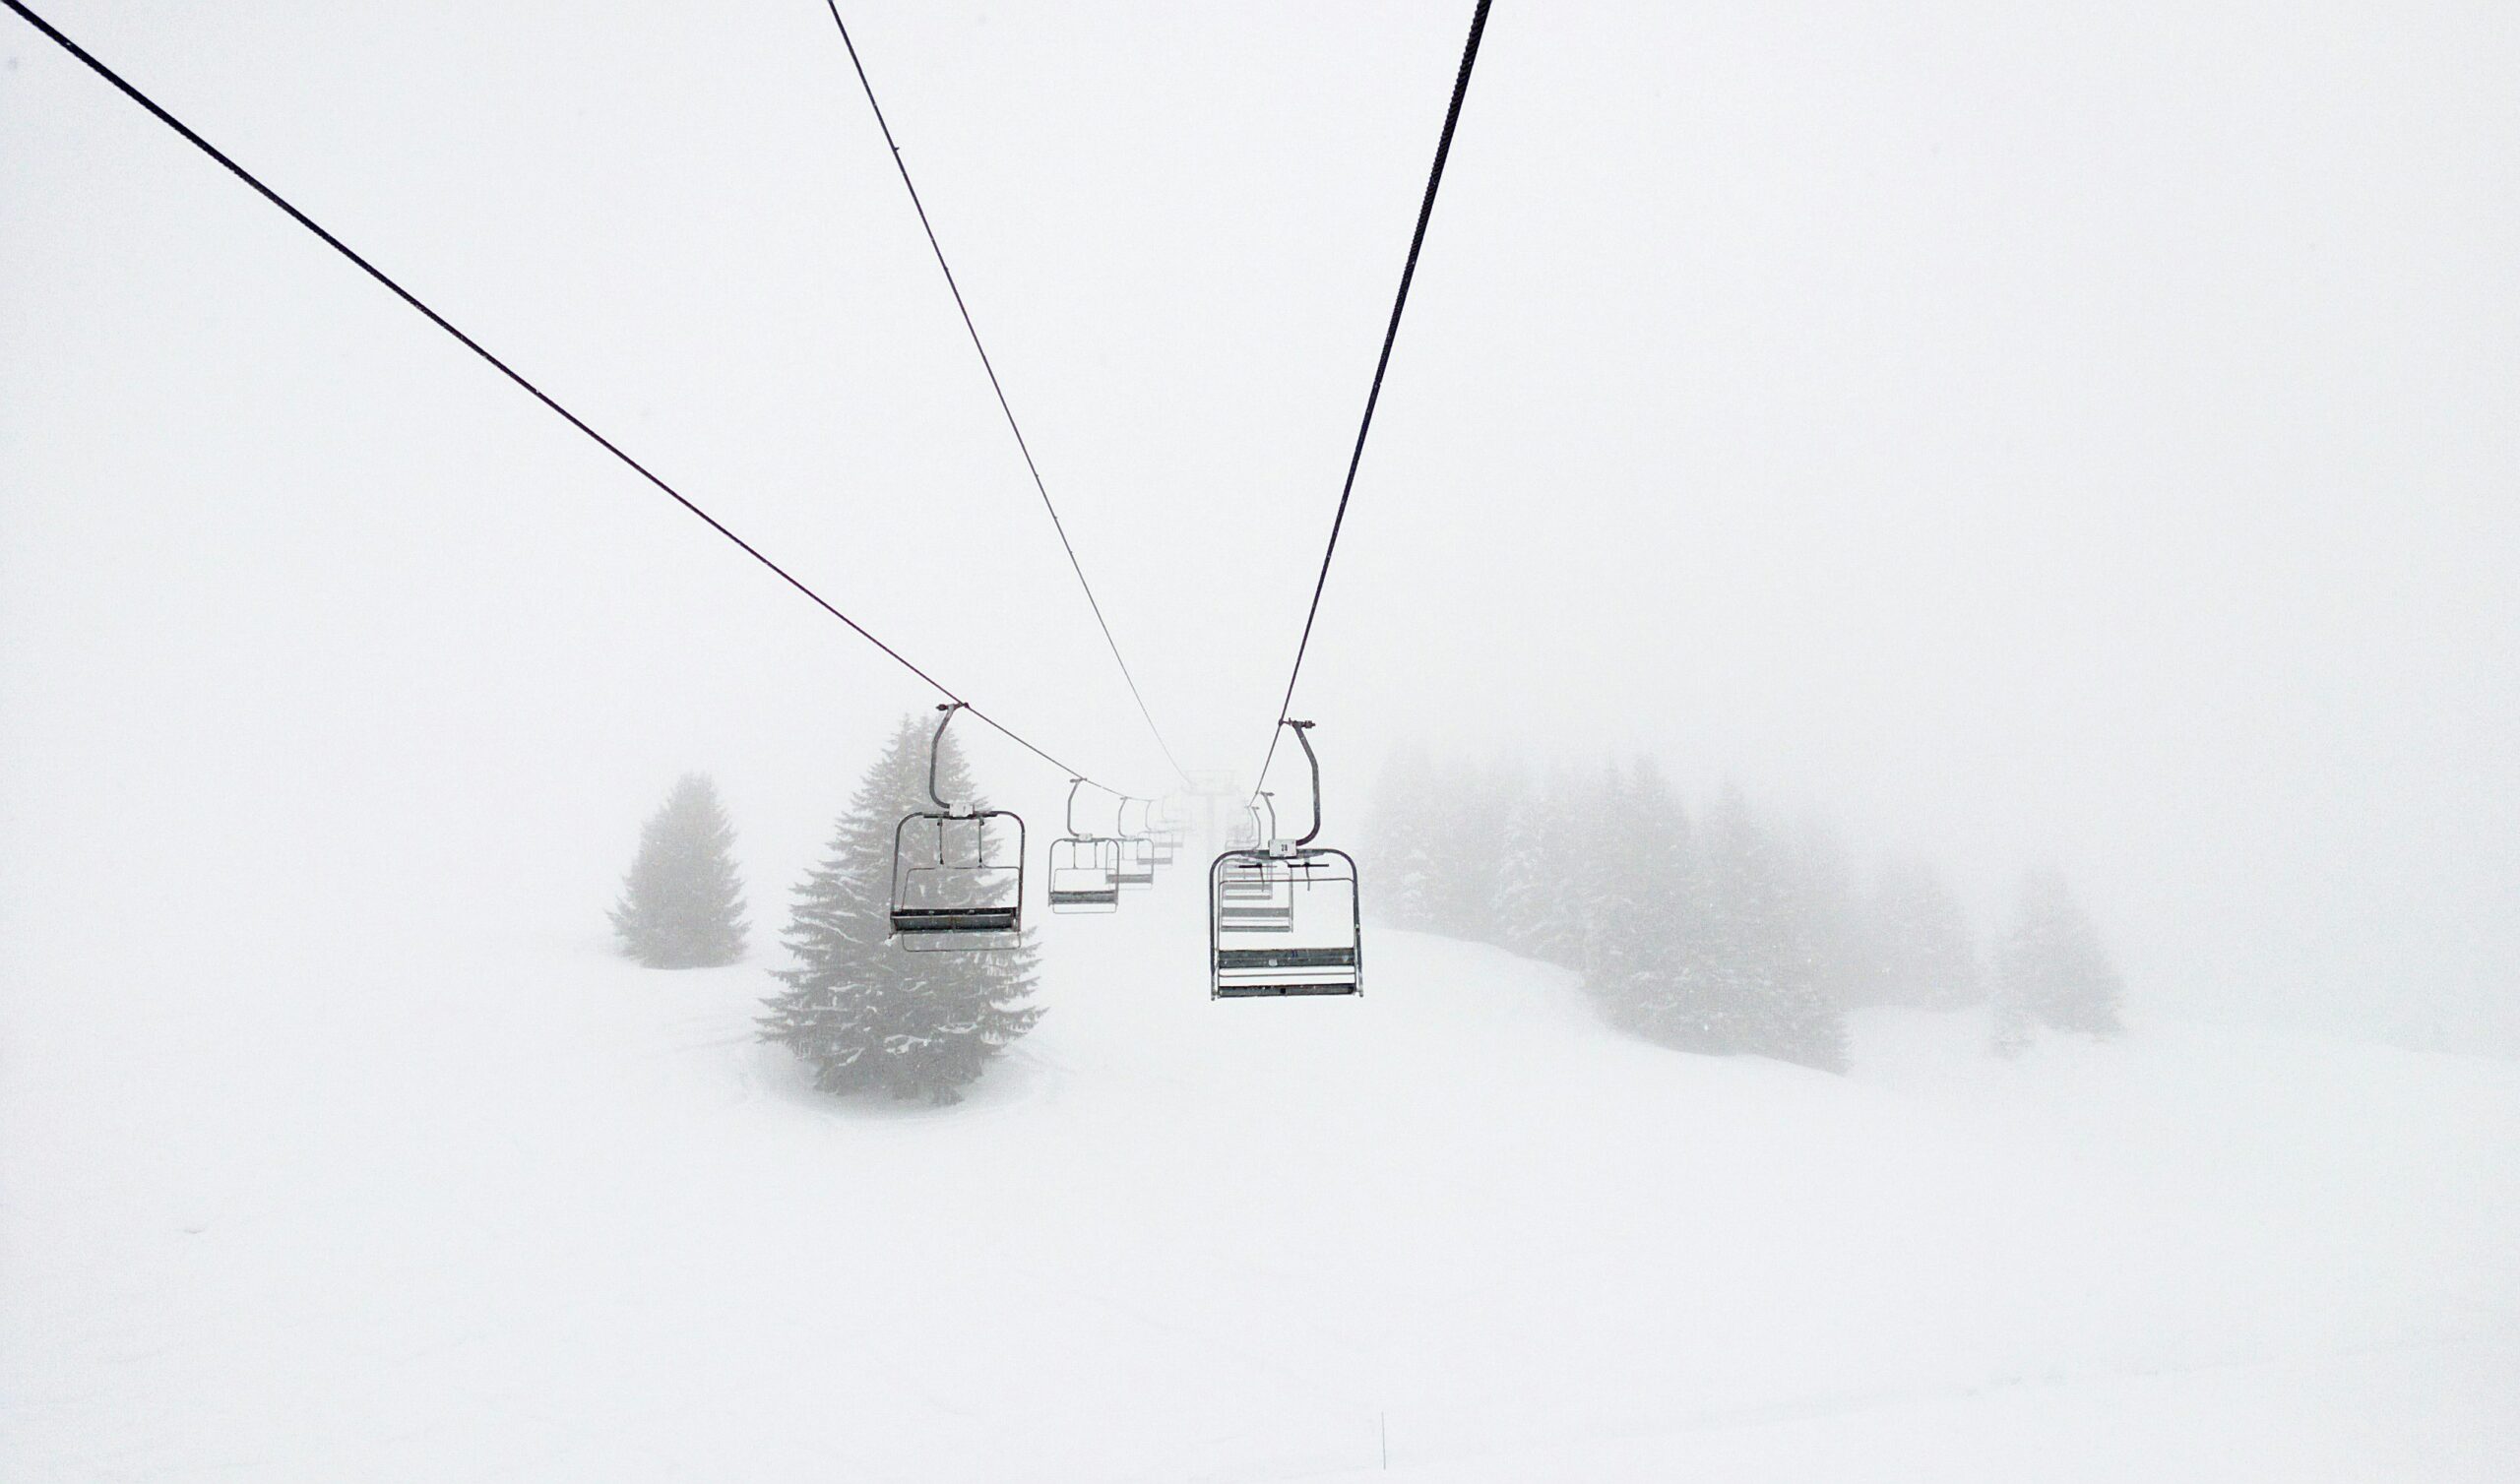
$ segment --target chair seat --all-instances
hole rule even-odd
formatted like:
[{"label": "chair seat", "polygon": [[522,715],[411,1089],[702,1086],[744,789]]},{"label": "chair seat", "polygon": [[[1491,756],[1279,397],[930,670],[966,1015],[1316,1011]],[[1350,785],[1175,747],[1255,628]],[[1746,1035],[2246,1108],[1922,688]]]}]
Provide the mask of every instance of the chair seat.
[{"label": "chair seat", "polygon": [[1020,925],[1020,909],[1015,907],[945,908],[896,907],[891,914],[892,927],[896,933],[946,932],[1011,932]]},{"label": "chair seat", "polygon": [[1356,951],[1352,947],[1326,948],[1251,949],[1219,949],[1216,954],[1216,967],[1222,972],[1292,968],[1354,968],[1357,963]]},{"label": "chair seat", "polygon": [[1360,992],[1358,984],[1353,980],[1273,984],[1219,984],[1214,993],[1216,998],[1238,998],[1355,995]]}]

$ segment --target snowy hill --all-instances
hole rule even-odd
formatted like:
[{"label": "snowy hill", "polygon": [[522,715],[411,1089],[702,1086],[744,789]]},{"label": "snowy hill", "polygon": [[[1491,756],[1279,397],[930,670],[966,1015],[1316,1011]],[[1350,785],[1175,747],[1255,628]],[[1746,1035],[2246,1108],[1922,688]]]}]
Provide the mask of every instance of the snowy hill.
[{"label": "snowy hill", "polygon": [[1385,931],[1370,938],[1362,1001],[1210,1004],[1195,885],[1181,872],[1117,919],[1050,919],[1043,1024],[955,1109],[831,1102],[749,1031],[767,967],[646,972],[584,941],[399,939],[295,947],[251,932],[10,949],[0,1478],[1269,1480],[1391,1471],[1419,1480],[2520,1478],[2520,1066],[2152,1023],[2117,1045],[2048,1044],[2017,1065],[1983,1057],[1974,1021],[1882,1014],[1859,1022],[1855,1075],[1673,1055],[1603,1029],[1565,975],[1484,949]]}]

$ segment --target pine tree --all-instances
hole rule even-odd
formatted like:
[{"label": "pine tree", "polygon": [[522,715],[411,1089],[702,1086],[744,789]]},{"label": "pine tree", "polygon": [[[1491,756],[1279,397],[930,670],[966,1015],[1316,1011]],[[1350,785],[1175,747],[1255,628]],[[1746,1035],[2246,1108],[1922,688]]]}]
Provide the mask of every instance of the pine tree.
[{"label": "pine tree", "polygon": [[[800,883],[784,942],[796,964],[776,974],[787,988],[765,1002],[761,1038],[785,1044],[813,1069],[816,1087],[835,1094],[879,1089],[893,1096],[952,1103],[989,1061],[1032,1027],[1042,1011],[1023,1004],[1035,986],[1039,950],[1029,937],[1020,949],[990,953],[909,953],[890,940],[889,911],[895,829],[905,814],[931,807],[927,774],[932,716],[914,713],[905,719],[838,823],[824,858]],[[949,735],[936,762],[940,788],[949,800],[976,800],[968,770]]]},{"label": "pine tree", "polygon": [[1733,787],[1727,786],[1708,817],[1703,932],[1692,956],[1690,1008],[1694,1033],[1714,1049],[1767,1056],[1832,1071],[1845,1070],[1847,1051],[1844,1016],[1830,996],[1818,971],[1820,931],[1790,874],[1790,859]]},{"label": "pine tree", "polygon": [[1780,861],[1790,900],[1792,956],[1800,971],[1831,1004],[1842,1009],[1858,1001],[1862,984],[1874,977],[1873,952],[1866,941],[1866,925],[1846,850],[1835,831],[1816,818],[1804,817],[1784,836]]},{"label": "pine tree", "polygon": [[1849,1005],[1882,1004],[1927,1009],[1954,1009],[1983,1003],[1987,991],[1965,910],[1937,871],[1920,860],[1895,860],[1884,864],[1877,876],[1863,914],[1869,972],[1850,988]]},{"label": "pine tree", "polygon": [[1706,814],[1699,879],[1700,903],[1691,934],[1678,956],[1673,1022],[1678,1046],[1721,1054],[1742,1049],[1752,1041],[1747,1022],[1757,1007],[1773,993],[1776,967],[1766,842],[1737,788],[1727,786]]},{"label": "pine tree", "polygon": [[1533,793],[1526,778],[1514,774],[1498,828],[1493,893],[1489,914],[1495,944],[1524,957],[1541,958],[1552,888],[1546,853],[1544,803]]},{"label": "pine tree", "polygon": [[1993,1038],[1997,1050],[2008,1053],[2020,1049],[2038,1026],[2099,1036],[2114,1035],[2122,1029],[2119,1012],[2124,986],[2093,925],[2073,897],[2060,874],[2042,870],[2026,877],[2010,925],[1998,949],[1995,973]]},{"label": "pine tree", "polygon": [[1606,764],[1593,771],[1570,775],[1564,845],[1570,851],[1566,881],[1573,931],[1574,963],[1590,983],[1606,986],[1596,993],[1616,994],[1606,988],[1639,959],[1644,949],[1632,927],[1636,916],[1632,872],[1625,861],[1628,843],[1623,813],[1627,784],[1616,764]]},{"label": "pine tree", "polygon": [[1641,759],[1612,784],[1599,818],[1597,864],[1602,868],[1594,898],[1600,916],[1586,978],[1611,1021],[1649,1038],[1687,1049],[1707,1049],[1707,1039],[1699,1034],[1688,952],[1696,929],[1696,883],[1692,834],[1687,815],[1650,759]]},{"label": "pine tree", "polygon": [[609,915],[624,953],[652,968],[719,967],[739,960],[746,947],[742,885],[730,855],[735,835],[709,777],[695,773],[680,777],[658,813],[647,822],[620,899]]},{"label": "pine tree", "polygon": [[1436,921],[1442,888],[1437,879],[1434,795],[1435,786],[1424,752],[1413,747],[1394,754],[1380,773],[1366,827],[1367,851],[1375,872],[1375,885],[1363,903],[1379,922],[1407,930],[1429,930]]},{"label": "pine tree", "polygon": [[1552,772],[1539,803],[1535,854],[1539,879],[1526,894],[1532,909],[1527,952],[1537,958],[1574,971],[1583,968],[1588,926],[1599,916],[1592,898],[1598,880],[1592,867],[1599,818],[1584,779],[1563,768]]},{"label": "pine tree", "polygon": [[1447,769],[1442,776],[1434,832],[1435,931],[1467,942],[1498,943],[1502,935],[1494,914],[1498,880],[1497,835],[1507,799],[1507,774],[1497,769]]},{"label": "pine tree", "polygon": [[1779,965],[1771,998],[1751,1020],[1757,1036],[1747,1049],[1825,1071],[1845,1072],[1849,1065],[1849,1042],[1843,1001],[1847,984],[1857,971],[1853,896],[1844,859],[1830,835],[1808,835],[1797,846],[1780,851],[1777,860],[1778,884],[1775,904]]},{"label": "pine tree", "polygon": [[1613,766],[1601,775],[1594,798],[1582,818],[1589,845],[1582,877],[1584,924],[1580,969],[1585,990],[1607,1021],[1631,1032],[1652,1035],[1652,974],[1657,947],[1642,897],[1637,845],[1640,831],[1632,782]]}]

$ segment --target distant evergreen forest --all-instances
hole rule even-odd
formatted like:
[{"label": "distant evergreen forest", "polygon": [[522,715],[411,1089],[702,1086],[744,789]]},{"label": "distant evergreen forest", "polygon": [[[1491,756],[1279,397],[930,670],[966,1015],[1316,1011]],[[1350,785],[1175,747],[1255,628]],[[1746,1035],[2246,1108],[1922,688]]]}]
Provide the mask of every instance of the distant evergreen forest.
[{"label": "distant evergreen forest", "polygon": [[1993,1049],[2018,1052],[2041,1026],[2096,1034],[2115,1033],[2122,986],[2094,929],[2053,872],[2032,873],[1993,953],[1984,957],[1966,911],[1940,872],[1927,861],[1895,858],[1862,875],[1838,837],[1822,825],[1768,816],[1730,785],[1693,816],[1650,760],[1546,773],[1442,764],[1412,750],[1386,767],[1364,839],[1366,909],[1379,923],[1485,943],[1576,971],[1605,1019],[1634,1034],[1685,1051],[1767,1056],[1838,1072],[1848,1065],[1847,1012],[1874,1005],[1955,1010],[1987,1005]]}]

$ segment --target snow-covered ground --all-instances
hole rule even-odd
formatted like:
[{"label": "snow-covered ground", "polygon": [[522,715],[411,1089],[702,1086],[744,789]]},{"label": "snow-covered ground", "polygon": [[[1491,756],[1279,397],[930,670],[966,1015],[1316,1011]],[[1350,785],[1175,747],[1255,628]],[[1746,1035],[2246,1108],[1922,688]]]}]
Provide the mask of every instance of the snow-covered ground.
[{"label": "snow-covered ground", "polygon": [[727,971],[648,973],[611,957],[593,912],[575,939],[403,926],[314,940],[177,916],[80,938],[38,932],[1,948],[0,1479],[1265,1480],[1391,1472],[1424,1480],[2520,1479],[2520,1065],[2152,1020],[2118,1045],[2048,1044],[2015,1065],[1984,1058],[1967,1019],[1882,1014],[1860,1020],[1855,1075],[1670,1054],[1597,1026],[1565,975],[1488,950],[1386,931],[1371,938],[1362,1001],[1210,1004],[1195,888],[1183,871],[1118,918],[1050,920],[1042,1026],[956,1109],[833,1102],[749,1031],[775,950]]}]

